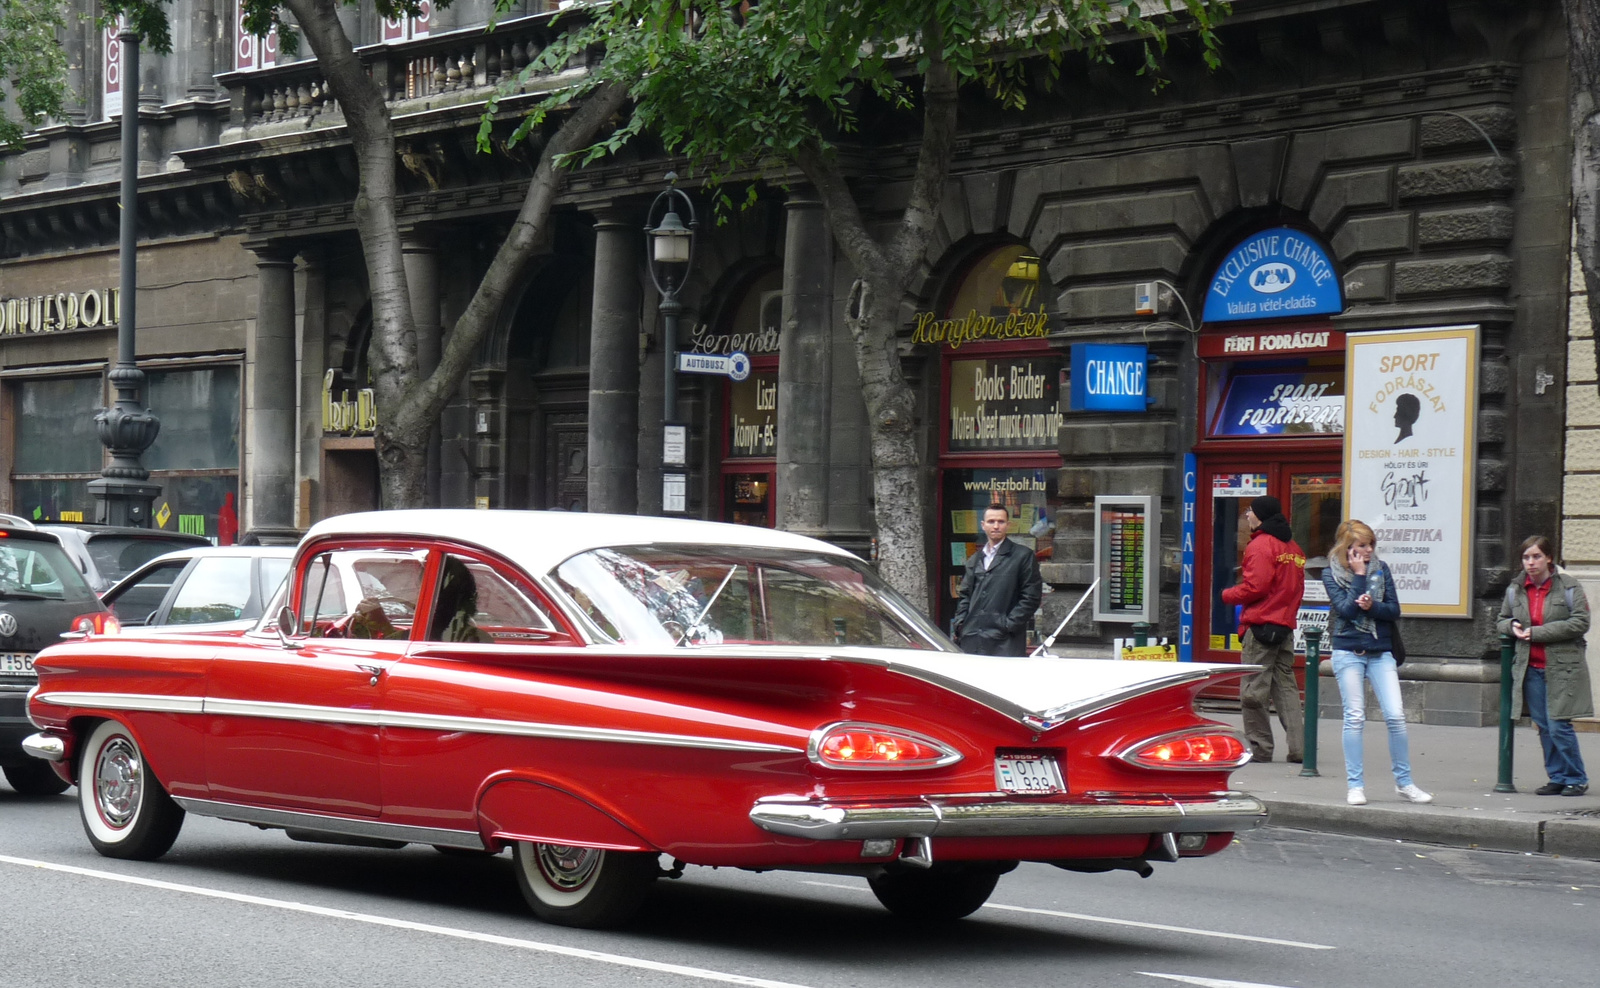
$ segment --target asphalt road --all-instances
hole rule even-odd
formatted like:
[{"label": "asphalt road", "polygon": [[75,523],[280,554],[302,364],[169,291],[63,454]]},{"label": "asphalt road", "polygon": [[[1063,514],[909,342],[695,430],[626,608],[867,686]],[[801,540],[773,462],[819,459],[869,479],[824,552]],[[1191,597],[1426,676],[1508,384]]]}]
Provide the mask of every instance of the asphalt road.
[{"label": "asphalt road", "polygon": [[384,986],[611,986],[685,988],[722,984],[819,988],[1004,985],[1145,986],[1383,986],[1468,988],[1530,982],[1545,987],[1593,984],[1600,915],[1600,863],[1268,829],[1251,834],[1216,858],[1163,865],[1146,881],[1128,873],[1080,875],[1029,865],[1004,878],[989,905],[964,922],[940,929],[919,929],[891,920],[858,879],[782,872],[762,874],[691,869],[682,880],[660,883],[637,923],[622,932],[578,931],[544,925],[528,915],[512,878],[509,858],[451,858],[426,848],[385,851],[294,843],[278,832],[190,817],[172,853],[155,863],[120,862],[96,856],[81,833],[73,796],[24,799],[0,784],[0,907],[4,932],[0,986]]}]

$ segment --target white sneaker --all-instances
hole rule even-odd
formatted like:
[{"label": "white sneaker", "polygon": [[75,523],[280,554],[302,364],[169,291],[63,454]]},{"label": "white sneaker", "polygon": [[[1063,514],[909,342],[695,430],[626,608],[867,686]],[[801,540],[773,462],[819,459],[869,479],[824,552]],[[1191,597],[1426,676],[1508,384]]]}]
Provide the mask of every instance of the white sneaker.
[{"label": "white sneaker", "polygon": [[1347,793],[1347,803],[1351,805],[1365,805],[1368,801],[1363,788],[1350,788]]},{"label": "white sneaker", "polygon": [[1397,786],[1397,793],[1409,802],[1420,804],[1430,803],[1433,799],[1432,795],[1422,790],[1413,783],[1402,787]]}]

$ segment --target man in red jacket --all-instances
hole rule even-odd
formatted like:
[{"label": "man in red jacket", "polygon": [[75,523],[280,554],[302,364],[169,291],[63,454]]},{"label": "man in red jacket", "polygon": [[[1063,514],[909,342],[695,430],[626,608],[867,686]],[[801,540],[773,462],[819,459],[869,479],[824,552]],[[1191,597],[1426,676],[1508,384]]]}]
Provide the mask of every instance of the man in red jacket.
[{"label": "man in red jacket", "polygon": [[1303,594],[1305,558],[1276,497],[1263,496],[1253,499],[1245,515],[1252,533],[1243,557],[1240,583],[1221,592],[1223,603],[1243,606],[1240,621],[1244,663],[1261,665],[1261,670],[1247,680],[1241,694],[1244,730],[1255,761],[1271,762],[1275,742],[1267,709],[1269,696],[1276,707],[1287,737],[1288,761],[1296,763],[1303,761],[1303,717],[1301,699],[1294,675],[1294,631]]}]

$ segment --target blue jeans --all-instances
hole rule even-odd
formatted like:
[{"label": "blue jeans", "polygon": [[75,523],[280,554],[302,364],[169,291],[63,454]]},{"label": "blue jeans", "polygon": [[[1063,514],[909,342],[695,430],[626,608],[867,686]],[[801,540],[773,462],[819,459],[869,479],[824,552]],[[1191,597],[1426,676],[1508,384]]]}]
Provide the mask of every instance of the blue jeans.
[{"label": "blue jeans", "polygon": [[1588,781],[1576,735],[1570,720],[1554,720],[1548,717],[1546,676],[1543,670],[1530,667],[1525,671],[1524,690],[1527,707],[1538,732],[1544,756],[1546,774],[1551,782],[1566,785],[1587,785]]},{"label": "blue jeans", "polygon": [[1365,682],[1370,682],[1388,729],[1389,747],[1396,786],[1402,787],[1412,784],[1408,737],[1396,664],[1391,653],[1364,654],[1335,649],[1332,654],[1332,669],[1339,686],[1343,707],[1343,749],[1349,788],[1363,788],[1363,730],[1365,719]]}]

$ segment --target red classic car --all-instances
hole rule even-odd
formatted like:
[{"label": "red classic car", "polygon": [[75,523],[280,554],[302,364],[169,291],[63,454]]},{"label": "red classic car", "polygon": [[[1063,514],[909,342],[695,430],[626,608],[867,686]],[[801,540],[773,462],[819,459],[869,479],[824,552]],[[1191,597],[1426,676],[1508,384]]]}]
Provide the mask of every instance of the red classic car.
[{"label": "red classic car", "polygon": [[505,511],[393,511],[339,516],[315,526],[299,546],[290,578],[260,626],[236,639],[202,635],[91,635],[40,652],[28,714],[40,730],[25,746],[79,786],[81,817],[92,846],[109,857],[155,859],[173,845],[186,812],[283,829],[296,839],[495,852],[512,847],[517,879],[534,913],[551,922],[598,927],[625,921],[656,879],[691,864],[863,874],[889,910],[925,920],[968,915],[1019,861],[1045,861],[1071,871],[1151,870],[1151,863],[1212,854],[1266,817],[1261,802],[1226,785],[1248,754],[1238,734],[1193,712],[1197,692],[1242,667],[964,655],[856,557],[819,541],[777,531],[659,518]]}]

